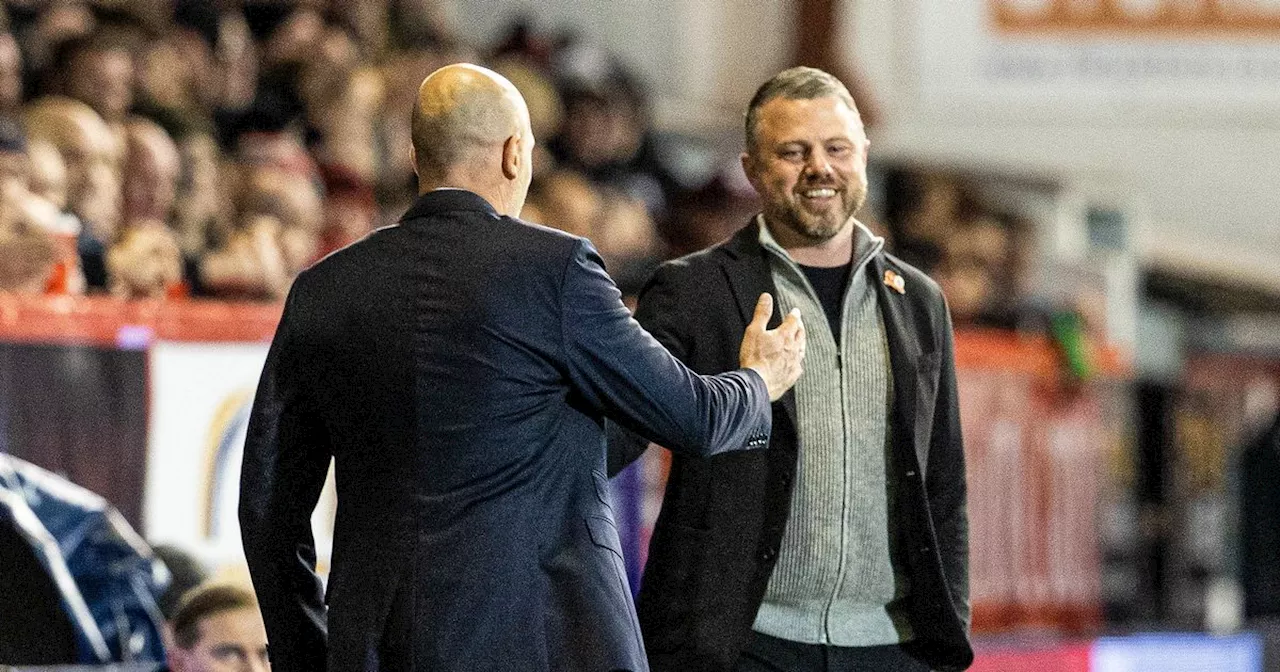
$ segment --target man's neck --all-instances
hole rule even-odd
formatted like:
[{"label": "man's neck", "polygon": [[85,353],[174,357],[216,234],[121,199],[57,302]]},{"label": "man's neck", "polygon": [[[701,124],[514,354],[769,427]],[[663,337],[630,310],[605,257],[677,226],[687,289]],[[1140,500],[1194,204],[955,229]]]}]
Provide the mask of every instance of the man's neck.
[{"label": "man's neck", "polygon": [[483,185],[474,180],[460,179],[452,179],[447,177],[439,180],[419,180],[419,196],[438,189],[459,189],[474,193],[488,202],[499,213],[510,216],[518,216],[518,213],[508,213],[509,196],[506,190],[494,185]]},{"label": "man's neck", "polygon": [[796,235],[784,227],[773,225],[765,216],[764,221],[774,239],[798,265],[818,267],[834,267],[850,263],[853,257],[854,221],[851,217],[842,229],[832,238],[821,241],[812,241]]}]

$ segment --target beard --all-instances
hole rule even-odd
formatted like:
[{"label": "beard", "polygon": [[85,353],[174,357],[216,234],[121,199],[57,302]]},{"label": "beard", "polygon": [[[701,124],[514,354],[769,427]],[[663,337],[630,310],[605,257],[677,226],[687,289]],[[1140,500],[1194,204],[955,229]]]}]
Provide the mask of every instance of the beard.
[{"label": "beard", "polygon": [[[839,205],[819,211],[807,209],[800,196],[790,193],[787,198],[774,199],[765,204],[764,213],[768,220],[784,227],[804,239],[814,243],[820,243],[829,240],[842,231],[866,200],[866,188],[863,184],[855,182],[846,184],[837,192],[840,199]],[[809,188],[821,188],[826,185],[813,185]]]}]

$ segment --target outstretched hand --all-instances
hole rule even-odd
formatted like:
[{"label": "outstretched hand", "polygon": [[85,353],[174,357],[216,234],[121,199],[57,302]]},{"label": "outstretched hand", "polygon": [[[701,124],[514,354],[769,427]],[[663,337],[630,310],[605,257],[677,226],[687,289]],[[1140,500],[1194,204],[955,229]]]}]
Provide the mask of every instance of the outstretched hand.
[{"label": "outstretched hand", "polygon": [[793,386],[803,371],[802,364],[805,352],[806,334],[798,309],[792,309],[778,327],[772,330],[765,329],[773,311],[773,298],[768,292],[760,295],[751,323],[746,328],[740,350],[740,366],[757,371],[765,381],[771,401],[776,401]]}]

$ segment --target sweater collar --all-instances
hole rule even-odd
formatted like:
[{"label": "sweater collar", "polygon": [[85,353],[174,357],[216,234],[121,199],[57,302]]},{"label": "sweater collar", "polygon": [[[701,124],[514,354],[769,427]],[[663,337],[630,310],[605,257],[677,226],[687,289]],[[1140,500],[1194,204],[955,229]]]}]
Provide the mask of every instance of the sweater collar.
[{"label": "sweater collar", "polygon": [[[863,267],[872,257],[883,249],[885,242],[883,238],[874,234],[862,223],[854,219],[854,240],[853,267],[855,271]],[[756,216],[755,222],[758,232],[758,241],[761,246],[776,257],[792,265],[799,266],[791,257],[784,248],[779,245],[766,224],[762,213]]]}]

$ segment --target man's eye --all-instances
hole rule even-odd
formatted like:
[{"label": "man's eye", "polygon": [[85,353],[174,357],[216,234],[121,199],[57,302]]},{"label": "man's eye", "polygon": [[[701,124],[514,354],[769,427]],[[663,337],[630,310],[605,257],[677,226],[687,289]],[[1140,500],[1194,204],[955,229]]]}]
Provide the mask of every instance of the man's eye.
[{"label": "man's eye", "polygon": [[836,145],[827,148],[828,154],[835,156],[843,156],[847,155],[851,152],[851,148],[845,145]]},{"label": "man's eye", "polygon": [[242,651],[237,647],[217,647],[212,652],[214,658],[222,662],[240,661],[245,657]]}]

